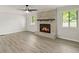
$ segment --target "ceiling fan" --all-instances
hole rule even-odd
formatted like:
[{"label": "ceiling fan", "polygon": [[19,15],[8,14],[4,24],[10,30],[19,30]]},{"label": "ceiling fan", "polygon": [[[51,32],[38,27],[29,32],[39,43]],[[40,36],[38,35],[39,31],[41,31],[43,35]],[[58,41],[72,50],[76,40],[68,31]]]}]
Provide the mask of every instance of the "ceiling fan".
[{"label": "ceiling fan", "polygon": [[29,8],[29,5],[25,5],[25,9],[20,9],[27,12],[28,14],[28,12],[37,11],[37,9],[33,9]]}]

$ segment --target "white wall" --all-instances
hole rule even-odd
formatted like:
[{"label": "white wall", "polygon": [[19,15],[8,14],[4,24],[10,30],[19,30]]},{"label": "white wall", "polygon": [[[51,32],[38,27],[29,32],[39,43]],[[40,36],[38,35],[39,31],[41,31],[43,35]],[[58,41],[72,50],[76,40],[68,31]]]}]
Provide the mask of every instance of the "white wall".
[{"label": "white wall", "polygon": [[17,10],[13,10],[9,8],[4,8],[6,9],[2,8],[4,9],[0,8],[0,35],[12,33],[22,31],[26,30],[24,29],[25,27],[25,17],[24,12],[19,11]]},{"label": "white wall", "polygon": [[63,28],[62,25],[62,12],[67,10],[76,9],[78,10],[78,15],[79,13],[79,6],[65,6],[67,7],[58,8],[57,11],[57,33],[58,37],[63,38],[69,40],[75,41],[79,42],[79,14],[78,17],[78,27],[76,28]]},{"label": "white wall", "polygon": [[35,11],[27,13],[26,18],[26,31],[36,32],[37,30],[37,21],[36,19],[35,24],[31,24],[32,20],[32,16],[36,16],[37,18],[37,12],[36,11],[34,12]]}]

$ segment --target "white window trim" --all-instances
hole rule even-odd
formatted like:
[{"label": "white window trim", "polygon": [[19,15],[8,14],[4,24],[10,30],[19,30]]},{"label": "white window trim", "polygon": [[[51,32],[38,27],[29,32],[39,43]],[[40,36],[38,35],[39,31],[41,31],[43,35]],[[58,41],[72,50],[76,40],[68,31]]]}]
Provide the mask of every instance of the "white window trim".
[{"label": "white window trim", "polygon": [[[63,12],[70,12],[72,10],[64,10],[62,13],[62,27],[65,28],[72,28],[73,29],[78,28],[78,22],[79,16],[78,18],[79,14],[79,10],[76,10],[78,15],[77,16],[77,20],[76,18],[77,23],[76,21],[77,25],[76,27],[70,27],[70,25],[67,26],[69,27],[64,27],[63,24]],[[69,24],[69,23],[68,22],[68,24]]]}]

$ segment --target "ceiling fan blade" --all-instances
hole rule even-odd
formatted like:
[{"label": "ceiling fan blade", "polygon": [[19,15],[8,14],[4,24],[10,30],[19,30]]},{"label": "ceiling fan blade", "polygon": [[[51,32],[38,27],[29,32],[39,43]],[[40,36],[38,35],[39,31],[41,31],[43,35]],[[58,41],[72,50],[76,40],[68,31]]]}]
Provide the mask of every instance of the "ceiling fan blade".
[{"label": "ceiling fan blade", "polygon": [[28,11],[37,11],[37,9],[28,9]]},{"label": "ceiling fan blade", "polygon": [[18,9],[22,11],[26,11],[26,9]]}]

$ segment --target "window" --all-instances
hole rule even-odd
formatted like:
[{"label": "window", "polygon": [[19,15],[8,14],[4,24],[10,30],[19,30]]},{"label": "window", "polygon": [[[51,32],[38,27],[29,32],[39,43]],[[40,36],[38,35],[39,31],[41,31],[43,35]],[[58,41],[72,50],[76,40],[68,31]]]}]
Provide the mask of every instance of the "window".
[{"label": "window", "polygon": [[32,19],[31,23],[33,26],[36,22],[37,17],[36,16],[32,16]]},{"label": "window", "polygon": [[74,10],[70,10],[72,11],[67,11],[63,12],[63,27],[77,27],[78,15],[78,11]]}]

